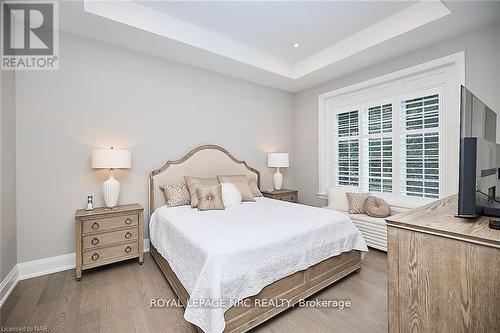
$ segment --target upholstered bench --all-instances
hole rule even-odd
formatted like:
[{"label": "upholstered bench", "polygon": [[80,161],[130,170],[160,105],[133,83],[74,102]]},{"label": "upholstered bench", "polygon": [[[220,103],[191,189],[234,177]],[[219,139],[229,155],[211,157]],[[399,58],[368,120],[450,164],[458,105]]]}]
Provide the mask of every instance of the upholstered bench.
[{"label": "upholstered bench", "polygon": [[[347,198],[345,192],[356,192],[355,190],[344,188],[339,188],[333,187],[328,190],[328,206],[323,207],[323,208],[335,210],[342,212],[349,216],[353,222],[363,235],[368,246],[377,249],[384,251],[387,251],[387,230],[385,218],[379,218],[371,217],[365,214],[351,214],[347,212],[349,207]],[[391,208],[390,216],[405,211],[403,209],[392,207]]]}]

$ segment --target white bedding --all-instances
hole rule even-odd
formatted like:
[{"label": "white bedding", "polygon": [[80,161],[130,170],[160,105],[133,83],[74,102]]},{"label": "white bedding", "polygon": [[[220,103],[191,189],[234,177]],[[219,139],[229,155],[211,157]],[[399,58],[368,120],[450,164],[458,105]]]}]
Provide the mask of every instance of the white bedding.
[{"label": "white bedding", "polygon": [[[335,211],[296,204],[265,198],[256,198],[256,202],[247,202],[225,210],[199,211],[188,206],[172,207],[160,207],[152,214],[150,222],[150,239],[153,245],[169,263],[172,269],[190,295],[190,300],[210,300],[225,299],[240,300],[259,293],[264,287],[282,278],[309,267],[333,256],[353,250],[368,251],[362,235],[345,214]],[[220,333],[225,329],[224,313],[231,305],[225,304],[220,307],[201,307],[188,304],[184,316],[186,320],[198,326],[206,333]]]}]

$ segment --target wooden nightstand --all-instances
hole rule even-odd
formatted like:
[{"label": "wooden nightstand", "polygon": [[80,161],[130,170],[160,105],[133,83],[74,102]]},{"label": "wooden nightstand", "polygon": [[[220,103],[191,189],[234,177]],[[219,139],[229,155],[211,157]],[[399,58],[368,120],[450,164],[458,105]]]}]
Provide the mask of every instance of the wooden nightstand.
[{"label": "wooden nightstand", "polygon": [[139,258],[139,263],[143,264],[143,249],[144,245],[143,241],[144,223],[143,212],[144,208],[139,204],[132,204],[128,205],[122,205],[112,209],[102,208],[97,208],[91,211],[87,211],[82,209],[76,211],[75,218],[76,279],[81,280],[83,270],[133,258]]},{"label": "wooden nightstand", "polygon": [[265,191],[261,191],[264,197],[290,202],[297,203],[298,199],[298,190],[282,189],[281,190]]}]

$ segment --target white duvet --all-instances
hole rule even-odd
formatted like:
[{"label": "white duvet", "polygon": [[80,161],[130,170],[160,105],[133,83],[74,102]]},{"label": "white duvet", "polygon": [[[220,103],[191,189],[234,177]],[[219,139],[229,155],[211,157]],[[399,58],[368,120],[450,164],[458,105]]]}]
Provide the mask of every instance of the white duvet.
[{"label": "white duvet", "polygon": [[282,278],[309,267],[333,256],[353,250],[368,251],[362,235],[345,214],[335,211],[296,204],[265,198],[256,198],[256,202],[247,202],[225,210],[199,211],[188,206],[158,208],[151,216],[150,225],[150,239],[153,245],[169,263],[172,269],[190,295],[191,304],[186,307],[184,318],[202,329],[205,333],[220,333],[225,329],[224,313],[231,306],[227,303],[217,307],[200,307],[196,302],[200,300],[216,300],[223,299],[240,300],[259,293],[264,287]]}]

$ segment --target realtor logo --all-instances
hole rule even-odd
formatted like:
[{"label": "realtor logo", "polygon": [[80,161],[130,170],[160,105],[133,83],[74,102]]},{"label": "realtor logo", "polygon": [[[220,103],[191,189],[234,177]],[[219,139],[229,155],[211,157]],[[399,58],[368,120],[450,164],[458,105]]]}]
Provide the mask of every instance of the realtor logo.
[{"label": "realtor logo", "polygon": [[58,70],[58,3],[51,1],[6,1],[1,3],[1,19],[2,23],[1,44],[1,64],[0,68],[4,70]]}]

